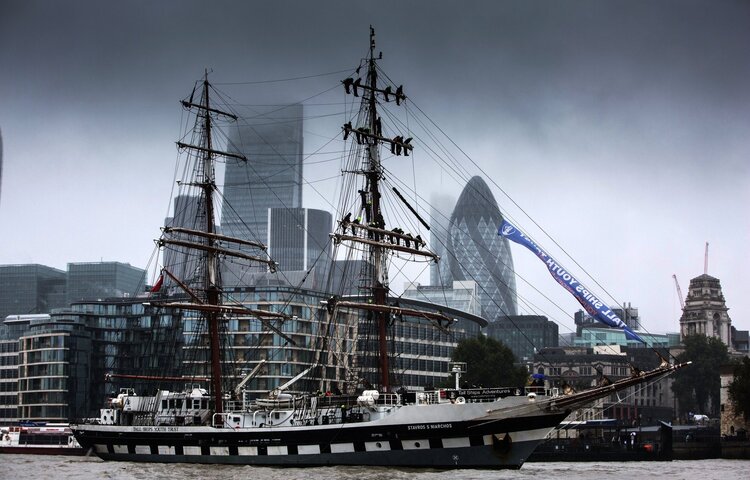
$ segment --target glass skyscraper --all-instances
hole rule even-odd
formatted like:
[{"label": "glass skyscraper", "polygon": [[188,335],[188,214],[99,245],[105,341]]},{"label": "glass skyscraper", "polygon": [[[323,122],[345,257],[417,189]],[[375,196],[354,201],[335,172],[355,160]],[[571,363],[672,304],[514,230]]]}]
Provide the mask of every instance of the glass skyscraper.
[{"label": "glass skyscraper", "polygon": [[101,298],[134,296],[145,289],[145,270],[127,264],[118,262],[95,262],[91,263],[68,263],[67,288],[68,303],[83,300],[89,300]]},{"label": "glass skyscraper", "polygon": [[65,307],[66,277],[66,272],[51,267],[35,264],[25,264],[23,265],[0,265],[0,321],[9,315],[48,313],[54,308]]},{"label": "glass skyscraper", "polygon": [[[203,275],[203,266],[198,257],[186,247],[174,245],[166,245],[164,249],[164,258],[163,263],[165,268],[188,285],[198,283]],[[188,195],[178,195],[174,200],[174,215],[165,219],[165,226],[201,230],[206,228],[200,222],[205,223],[205,215],[201,216],[199,212],[205,209],[200,197]],[[169,275],[164,277],[164,285],[169,288],[173,288],[176,284]]]},{"label": "glass skyscraper", "polygon": [[533,315],[523,315],[521,316],[509,316],[506,320],[491,323],[485,331],[488,336],[502,342],[506,346],[512,350],[517,361],[526,364],[532,360],[537,350],[549,347],[559,347],[559,325],[543,316]]},{"label": "glass skyscraper", "polygon": [[298,208],[302,207],[303,109],[301,103],[269,110],[254,117],[240,120],[238,126],[229,131],[229,142],[226,151],[244,154],[248,161],[232,159],[227,160],[225,172],[221,221],[223,234],[268,244],[268,221],[270,208]]},{"label": "glass skyscraper", "polygon": [[328,212],[322,210],[301,208],[271,208],[269,212],[269,239],[268,243],[270,255],[277,264],[280,271],[297,271],[315,269],[321,279],[325,278],[326,267],[330,261],[330,246],[329,235],[332,223],[332,215]]},{"label": "glass skyscraper", "polygon": [[471,281],[457,281],[450,287],[438,285],[430,285],[410,284],[404,291],[402,296],[406,298],[411,298],[424,301],[438,305],[444,305],[475,315],[481,315],[481,308],[478,301],[477,286],[475,282]]},{"label": "glass skyscraper", "polygon": [[517,314],[515,276],[511,252],[508,240],[498,235],[497,230],[503,219],[497,204],[488,186],[481,177],[475,176],[467,183],[458,200],[449,222],[447,244],[447,258],[441,267],[441,279],[443,285],[449,285],[454,281],[474,280],[478,286],[482,315],[490,323],[507,316]]},{"label": "glass skyscraper", "polygon": [[[435,286],[440,285],[450,287],[451,282],[448,276],[440,274],[444,270],[449,273],[449,266],[447,250],[447,241],[450,213],[453,209],[455,205],[455,198],[444,194],[436,194],[431,197],[431,211],[430,248],[441,257],[441,262],[432,262],[430,265],[430,285]],[[442,283],[443,277],[449,283]]]}]

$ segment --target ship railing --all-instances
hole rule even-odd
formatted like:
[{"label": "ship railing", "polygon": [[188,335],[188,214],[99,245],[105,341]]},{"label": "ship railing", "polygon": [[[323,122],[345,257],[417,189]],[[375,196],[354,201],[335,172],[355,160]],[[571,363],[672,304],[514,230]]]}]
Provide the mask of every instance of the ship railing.
[{"label": "ship railing", "polygon": [[533,393],[539,395],[543,395],[541,394],[547,395],[548,393],[548,389],[547,389],[543,386],[528,386],[524,389],[526,394]]},{"label": "ship railing", "polygon": [[482,403],[493,402],[504,397],[532,396],[543,395],[553,397],[557,396],[559,393],[557,388],[548,389],[543,386],[528,386],[524,387],[499,387],[451,389],[438,390],[439,396],[438,403]]},{"label": "ship railing", "polygon": [[249,401],[247,404],[243,401],[237,401],[232,400],[224,402],[224,410],[227,412],[239,412],[243,410],[246,410],[246,406],[249,406]]},{"label": "ship railing", "polygon": [[315,396],[316,400],[317,408],[332,407],[340,407],[338,406],[352,407],[357,405],[357,395],[323,395],[319,396]]},{"label": "ship railing", "polygon": [[232,416],[237,414],[226,412],[222,413],[214,413],[212,417],[211,424],[213,427],[222,428],[233,428],[241,425],[234,425],[232,422]]},{"label": "ship railing", "polygon": [[396,405],[400,404],[401,400],[401,395],[394,393],[380,393],[378,398],[375,403],[378,405]]},{"label": "ship railing", "polygon": [[139,415],[134,415],[133,419],[132,424],[138,426],[150,426],[154,425],[154,416],[150,414],[137,414]]},{"label": "ship railing", "polygon": [[430,392],[416,392],[416,403],[420,405],[427,405],[440,403],[440,395],[441,397],[440,391],[434,391]]}]

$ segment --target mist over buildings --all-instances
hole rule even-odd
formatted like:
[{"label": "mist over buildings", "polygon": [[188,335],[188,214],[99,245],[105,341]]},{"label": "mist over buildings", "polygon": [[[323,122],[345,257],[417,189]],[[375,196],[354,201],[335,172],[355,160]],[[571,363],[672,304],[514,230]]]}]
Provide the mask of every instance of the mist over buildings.
[{"label": "mist over buildings", "polygon": [[[679,309],[671,276],[676,273],[684,285],[703,270],[703,243],[710,241],[709,273],[720,278],[735,321],[745,329],[747,248],[750,235],[749,201],[750,62],[746,52],[750,39],[750,6],[745,2],[657,1],[380,2],[372,7],[350,2],[129,2],[125,3],[6,1],[0,7],[0,126],[2,130],[0,263],[39,263],[61,268],[68,262],[106,259],[145,267],[168,206],[181,113],[178,103],[206,69],[238,102],[257,104],[300,101],[339,83],[338,75],[313,76],[352,69],[366,52],[369,25],[375,26],[383,67],[396,83],[405,85],[411,102],[428,114],[476,163],[503,211],[519,216],[546,248],[556,247],[513,205],[514,200],[618,300],[639,306],[647,328],[656,331],[676,330]],[[458,197],[464,182],[447,172],[422,172],[416,155],[417,187],[425,199],[435,192]],[[548,292],[559,288],[528,253],[514,249],[515,271]],[[306,150],[316,144],[315,135],[334,134],[340,126],[338,120],[305,123]],[[307,186],[303,192],[304,207],[331,209],[319,193]],[[577,308],[570,298],[549,310],[564,319]],[[334,166],[305,173],[324,179],[337,173]],[[302,76],[312,76],[306,82],[249,83]],[[524,296],[534,294],[520,281]]]}]

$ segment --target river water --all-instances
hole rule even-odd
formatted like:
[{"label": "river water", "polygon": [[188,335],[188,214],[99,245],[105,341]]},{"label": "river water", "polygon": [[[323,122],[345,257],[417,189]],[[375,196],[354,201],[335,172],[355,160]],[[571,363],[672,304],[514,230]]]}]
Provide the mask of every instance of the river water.
[{"label": "river water", "polygon": [[527,463],[521,470],[513,471],[463,470],[447,471],[361,467],[279,468],[239,466],[172,464],[149,464],[118,462],[105,462],[93,457],[63,457],[28,455],[0,455],[0,480],[92,480],[96,479],[131,480],[191,479],[210,480],[290,480],[294,479],[315,480],[437,480],[533,479],[537,480],[604,479],[642,480],[646,477],[653,480],[676,479],[727,480],[750,478],[750,460],[704,460],[661,462],[543,463]]}]

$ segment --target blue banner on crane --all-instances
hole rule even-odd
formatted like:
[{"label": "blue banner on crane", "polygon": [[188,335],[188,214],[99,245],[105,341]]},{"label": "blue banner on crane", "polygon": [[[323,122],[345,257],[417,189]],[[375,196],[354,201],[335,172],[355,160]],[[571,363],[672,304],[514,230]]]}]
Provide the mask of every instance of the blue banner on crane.
[{"label": "blue banner on crane", "polygon": [[605,303],[600,300],[558,263],[538,246],[527,236],[506,220],[504,220],[497,233],[518,244],[525,246],[544,262],[554,279],[574,296],[586,311],[590,315],[602,323],[614,327],[620,328],[624,331],[627,338],[647,344],[644,340],[629,328]]}]

